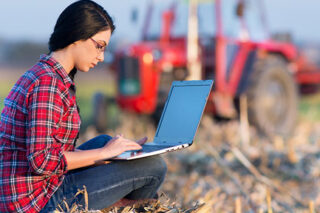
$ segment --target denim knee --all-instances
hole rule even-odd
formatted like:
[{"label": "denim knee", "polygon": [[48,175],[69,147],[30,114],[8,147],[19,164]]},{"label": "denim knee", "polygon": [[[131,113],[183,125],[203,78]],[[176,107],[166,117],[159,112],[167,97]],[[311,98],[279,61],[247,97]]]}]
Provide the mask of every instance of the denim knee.
[{"label": "denim knee", "polygon": [[99,141],[100,140],[107,141],[107,142],[112,139],[112,137],[108,135],[104,134],[97,136],[96,139],[97,137]]},{"label": "denim knee", "polygon": [[[138,173],[141,178],[142,176],[142,180],[144,179],[145,182],[142,182],[143,185],[136,188],[130,193],[126,196],[126,198],[131,199],[135,199],[156,198],[157,196],[157,192],[164,180],[167,170],[167,165],[163,159],[159,156],[151,156],[153,157],[148,157],[136,160],[133,160],[132,163],[135,164],[135,167],[139,167],[140,172]],[[139,183],[136,183],[135,182],[134,186],[138,187]],[[140,179],[139,177],[136,181]]]},{"label": "denim knee", "polygon": [[164,159],[160,156],[152,156],[154,157],[147,158],[150,163],[151,164],[153,168],[152,171],[154,171],[154,173],[153,175],[158,177],[161,182],[163,182],[164,179],[167,172],[167,165]]}]

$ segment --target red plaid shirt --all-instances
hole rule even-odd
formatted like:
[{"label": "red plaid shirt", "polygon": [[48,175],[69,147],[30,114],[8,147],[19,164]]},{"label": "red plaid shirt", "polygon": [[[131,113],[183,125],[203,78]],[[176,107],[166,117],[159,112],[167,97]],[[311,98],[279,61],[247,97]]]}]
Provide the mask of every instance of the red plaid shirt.
[{"label": "red plaid shirt", "polygon": [[61,65],[50,56],[43,55],[38,63],[34,66],[21,77],[14,86],[4,102],[5,106],[1,114],[0,129],[0,212],[39,212],[46,204],[53,194],[61,184],[66,173],[67,163],[62,151],[73,151],[81,123],[79,114],[77,109],[74,84]]}]

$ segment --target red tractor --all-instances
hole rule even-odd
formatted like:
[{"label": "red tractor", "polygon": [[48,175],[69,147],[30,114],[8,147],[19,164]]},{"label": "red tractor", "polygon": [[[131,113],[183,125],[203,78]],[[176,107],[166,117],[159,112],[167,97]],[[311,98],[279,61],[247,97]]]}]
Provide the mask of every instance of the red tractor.
[{"label": "red tractor", "polygon": [[[262,1],[252,0],[216,0],[213,2],[200,4],[194,9],[191,4],[179,4],[175,0],[165,11],[151,5],[148,10],[143,32],[143,38],[141,42],[129,46],[117,52],[114,67],[116,68],[118,91],[116,101],[121,109],[140,114],[150,114],[156,121],[159,117],[172,81],[198,78],[203,79],[215,79],[215,85],[209,99],[206,111],[218,117],[234,118],[237,114],[237,104],[241,95],[246,95],[248,103],[249,122],[267,135],[276,134],[286,135],[294,128],[297,115],[298,93],[300,85],[316,84],[320,83],[320,72],[316,69],[308,70],[305,61],[301,59],[295,45],[288,39],[281,41],[272,39],[268,33],[263,12],[258,10],[263,8]],[[191,29],[188,34],[182,33],[192,21],[192,15],[198,25],[198,29]],[[162,26],[153,17],[161,13]],[[100,122],[96,122],[97,129],[102,130],[106,127]],[[193,60],[188,56],[189,52],[197,54]],[[192,30],[196,30],[197,34],[190,40]],[[196,50],[189,47],[195,44]],[[198,69],[198,74],[192,75]],[[97,120],[102,117],[98,115]],[[192,64],[197,66],[192,68]]]}]

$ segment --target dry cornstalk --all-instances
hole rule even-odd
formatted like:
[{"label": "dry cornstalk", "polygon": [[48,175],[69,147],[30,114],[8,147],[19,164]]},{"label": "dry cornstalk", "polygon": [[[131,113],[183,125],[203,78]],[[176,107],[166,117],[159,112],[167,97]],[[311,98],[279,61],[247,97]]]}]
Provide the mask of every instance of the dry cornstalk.
[{"label": "dry cornstalk", "polygon": [[247,96],[245,95],[241,95],[240,98],[240,131],[241,141],[247,144],[250,142],[250,133],[249,128],[248,115],[247,100]]},{"label": "dry cornstalk", "polygon": [[[232,146],[231,149],[232,152],[239,161],[252,173],[255,177],[259,179],[263,179],[263,174],[262,176],[258,170],[257,170],[255,166],[252,165],[250,161],[246,158],[238,148],[234,146]],[[267,179],[265,180],[264,181],[268,184],[270,184],[272,182]]]},{"label": "dry cornstalk", "polygon": [[298,159],[297,154],[295,150],[295,142],[293,139],[288,141],[288,145],[287,156],[289,161],[294,164],[298,162]]},{"label": "dry cornstalk", "polygon": [[69,207],[66,201],[64,199],[63,202],[64,203],[67,210],[68,213],[70,211],[69,208]]},{"label": "dry cornstalk", "polygon": [[86,188],[85,184],[84,186],[83,184],[84,189],[84,193],[85,203],[85,210],[88,211],[88,194]]},{"label": "dry cornstalk", "polygon": [[67,212],[73,213],[77,213],[76,212],[78,208],[77,204],[73,204],[71,210]]},{"label": "dry cornstalk", "polygon": [[273,140],[273,146],[276,150],[281,151],[283,151],[284,147],[285,147],[284,142],[284,140],[281,136],[277,135],[273,138],[272,142]]},{"label": "dry cornstalk", "polygon": [[209,154],[213,156],[216,161],[223,171],[231,180],[238,188],[240,192],[245,198],[247,202],[251,208],[252,211],[255,211],[257,207],[255,205],[252,201],[251,199],[244,190],[243,188],[237,179],[233,174],[231,170],[228,167],[223,161],[219,155],[219,153],[212,147],[206,144],[204,144],[204,148],[208,153]]},{"label": "dry cornstalk", "polygon": [[213,207],[213,203],[214,202],[210,201],[209,202],[204,204],[195,211],[197,213],[209,213],[213,212],[212,205]]},{"label": "dry cornstalk", "polygon": [[311,201],[309,203],[309,209],[310,213],[315,213],[314,203],[315,202]]},{"label": "dry cornstalk", "polygon": [[241,201],[239,197],[237,197],[235,201],[235,213],[241,213],[242,206],[241,205]]},{"label": "dry cornstalk", "polygon": [[58,209],[54,210],[59,213],[60,211],[63,212],[63,210],[61,206],[59,205],[61,204],[58,204],[58,208],[61,210],[56,210]]},{"label": "dry cornstalk", "polygon": [[279,185],[277,185],[270,180],[270,179],[263,175],[257,170],[255,166],[251,164],[251,163],[237,147],[233,146],[232,145],[230,149],[235,156],[254,176],[257,180],[276,190],[287,194],[293,199],[301,205],[305,207],[307,207],[306,206],[305,202],[301,200],[291,193],[290,190],[289,190],[283,186]]},{"label": "dry cornstalk", "polygon": [[267,199],[268,213],[273,213],[272,209],[271,198],[271,194],[268,188],[266,192],[267,193],[266,198]]}]

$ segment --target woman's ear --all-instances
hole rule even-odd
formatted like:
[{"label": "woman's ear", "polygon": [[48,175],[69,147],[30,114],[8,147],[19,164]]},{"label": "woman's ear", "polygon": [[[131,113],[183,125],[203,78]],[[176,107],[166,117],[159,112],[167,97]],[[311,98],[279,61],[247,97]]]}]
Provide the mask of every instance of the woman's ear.
[{"label": "woman's ear", "polygon": [[78,40],[74,42],[69,45],[78,46],[80,44],[81,44],[87,41],[88,40]]}]

